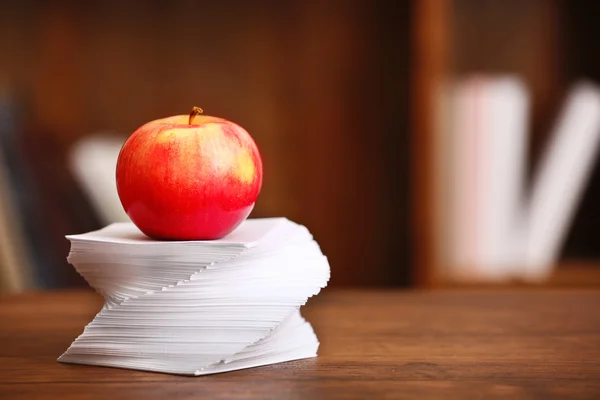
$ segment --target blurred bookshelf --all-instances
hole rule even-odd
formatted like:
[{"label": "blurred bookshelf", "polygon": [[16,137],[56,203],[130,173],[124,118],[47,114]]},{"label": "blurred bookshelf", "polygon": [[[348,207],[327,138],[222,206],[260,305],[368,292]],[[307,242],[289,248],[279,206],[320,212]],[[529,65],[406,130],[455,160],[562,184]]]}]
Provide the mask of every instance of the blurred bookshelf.
[{"label": "blurred bookshelf", "polygon": [[[478,281],[467,283],[450,278],[442,272],[449,267],[440,246],[439,221],[441,217],[438,202],[444,195],[439,188],[440,148],[444,146],[437,131],[444,122],[439,113],[440,90],[448,82],[471,75],[509,74],[521,78],[527,85],[531,101],[529,112],[527,143],[526,183],[530,184],[548,140],[548,136],[570,87],[580,79],[600,83],[600,53],[593,51],[600,29],[592,16],[600,12],[599,3],[592,1],[571,2],[558,0],[536,1],[423,0],[414,2],[412,13],[412,44],[411,131],[413,139],[412,176],[412,204],[413,274],[415,285],[422,287],[505,286],[530,285],[519,280],[510,279],[497,284]],[[560,254],[548,278],[533,285],[547,287],[600,286],[600,245],[597,241],[600,230],[600,163],[594,161],[594,167],[560,250]]]},{"label": "blurred bookshelf", "polygon": [[[20,282],[35,282],[34,287],[45,288],[86,285],[64,260],[69,246],[63,235],[97,229],[105,222],[69,169],[68,160],[73,149],[84,139],[103,132],[122,140],[140,124],[156,117],[187,112],[192,105],[202,106],[207,113],[227,117],[245,126],[255,139],[263,155],[265,170],[264,186],[253,216],[285,216],[309,227],[331,260],[333,286],[441,287],[454,284],[439,274],[446,268],[439,254],[437,167],[438,96],[441,83],[475,74],[514,74],[526,81],[530,100],[526,178],[530,181],[569,88],[581,77],[600,82],[600,53],[593,49],[600,30],[594,18],[600,11],[595,1],[537,0],[418,0],[401,2],[393,0],[273,1],[149,1],[142,7],[132,2],[109,0],[89,7],[83,2],[10,1],[0,4],[0,51],[6,55],[0,65],[0,91],[22,110],[17,143],[21,157],[9,160],[12,150],[3,153],[3,161],[15,163],[4,171],[12,183],[0,182],[0,193],[11,193],[11,200],[2,202],[2,207],[29,207],[26,240],[19,253],[32,266]],[[600,169],[597,164],[571,225],[552,276],[544,285],[589,285],[600,271],[600,247],[594,238],[600,237]],[[0,251],[2,259],[16,259],[16,254]],[[25,202],[16,199],[25,192]]]},{"label": "blurred bookshelf", "polygon": [[[409,157],[408,110],[410,3],[401,6],[394,0],[274,1],[223,1],[185,0],[136,2],[109,0],[93,5],[78,1],[7,0],[0,3],[0,51],[5,56],[0,64],[0,86],[23,111],[15,137],[32,180],[15,179],[8,191],[21,190],[32,203],[43,203],[30,218],[41,223],[29,224],[36,237],[26,241],[26,252],[39,260],[33,288],[54,288],[86,285],[65,260],[69,247],[64,235],[97,229],[106,222],[82,185],[76,181],[68,163],[74,149],[85,139],[105,134],[123,139],[146,121],[165,116],[188,113],[193,105],[201,106],[207,114],[225,117],[244,126],[256,140],[263,158],[265,175],[260,197],[252,217],[284,216],[309,227],[332,262],[332,286],[406,286],[410,284],[409,193]],[[21,167],[10,167],[10,173],[23,172]]]}]

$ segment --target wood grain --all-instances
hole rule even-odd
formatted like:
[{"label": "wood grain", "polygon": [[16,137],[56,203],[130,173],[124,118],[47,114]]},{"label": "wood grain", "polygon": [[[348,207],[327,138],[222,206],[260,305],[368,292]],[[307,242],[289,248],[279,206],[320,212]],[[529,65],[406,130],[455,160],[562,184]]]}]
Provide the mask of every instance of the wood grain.
[{"label": "wood grain", "polygon": [[313,324],[322,343],[319,358],[197,378],[183,377],[108,368],[64,365],[55,361],[101,306],[101,299],[92,292],[75,291],[31,294],[0,297],[0,399],[152,399],[156,398],[267,399],[354,399],[437,398],[454,399],[541,398],[600,398],[600,313],[596,310],[600,300],[600,291],[509,291],[463,292],[327,291],[309,302],[304,314]]}]

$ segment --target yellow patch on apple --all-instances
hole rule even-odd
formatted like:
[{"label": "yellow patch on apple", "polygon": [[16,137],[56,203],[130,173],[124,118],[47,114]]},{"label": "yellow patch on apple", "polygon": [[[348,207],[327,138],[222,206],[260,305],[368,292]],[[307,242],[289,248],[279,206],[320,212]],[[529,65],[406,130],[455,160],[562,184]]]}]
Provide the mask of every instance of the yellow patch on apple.
[{"label": "yellow patch on apple", "polygon": [[238,153],[237,158],[235,164],[235,174],[238,179],[243,183],[248,183],[252,182],[255,176],[255,167],[254,162],[248,150],[244,149]]},{"label": "yellow patch on apple", "polygon": [[157,143],[162,144],[176,137],[176,133],[173,131],[164,131],[166,132],[161,132],[157,135],[156,140]]}]

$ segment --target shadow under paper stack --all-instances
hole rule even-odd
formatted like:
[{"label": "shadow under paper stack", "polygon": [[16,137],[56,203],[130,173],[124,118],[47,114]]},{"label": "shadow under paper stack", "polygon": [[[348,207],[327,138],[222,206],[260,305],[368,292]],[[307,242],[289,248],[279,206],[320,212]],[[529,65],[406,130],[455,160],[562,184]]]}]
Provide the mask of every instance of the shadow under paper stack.
[{"label": "shadow under paper stack", "polygon": [[319,343],[310,324],[303,319],[298,309],[312,296],[316,295],[329,282],[330,272],[328,261],[307,229],[284,218],[248,219],[224,239],[210,241],[171,242],[150,240],[131,223],[114,223],[98,231],[68,237],[72,244],[68,260],[77,270],[105,299],[105,306],[63,355],[58,360],[62,362],[125,368],[188,375],[201,375],[234,370],[317,356]]}]

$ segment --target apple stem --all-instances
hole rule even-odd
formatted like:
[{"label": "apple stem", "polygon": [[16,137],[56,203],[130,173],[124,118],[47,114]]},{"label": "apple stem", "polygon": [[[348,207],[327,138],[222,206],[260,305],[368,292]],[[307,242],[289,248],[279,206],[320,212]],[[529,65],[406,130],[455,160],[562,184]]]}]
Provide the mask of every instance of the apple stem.
[{"label": "apple stem", "polygon": [[203,111],[200,107],[194,106],[190,112],[188,124],[191,125],[193,122],[194,118],[198,115],[203,113]]}]

